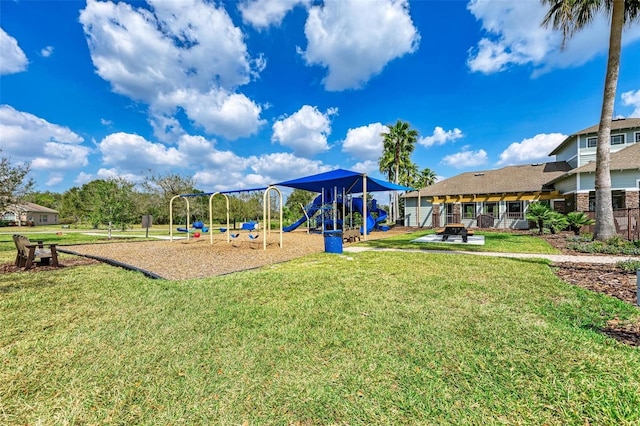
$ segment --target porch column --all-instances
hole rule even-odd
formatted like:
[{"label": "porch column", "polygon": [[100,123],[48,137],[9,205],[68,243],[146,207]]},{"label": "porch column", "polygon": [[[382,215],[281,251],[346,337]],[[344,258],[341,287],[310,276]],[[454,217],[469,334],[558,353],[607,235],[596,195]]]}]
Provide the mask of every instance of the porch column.
[{"label": "porch column", "polygon": [[640,206],[640,191],[626,190],[625,193],[625,203],[624,207],[627,208],[639,208]]},{"label": "porch column", "polygon": [[577,193],[576,196],[576,211],[580,212],[589,211],[589,193]]}]

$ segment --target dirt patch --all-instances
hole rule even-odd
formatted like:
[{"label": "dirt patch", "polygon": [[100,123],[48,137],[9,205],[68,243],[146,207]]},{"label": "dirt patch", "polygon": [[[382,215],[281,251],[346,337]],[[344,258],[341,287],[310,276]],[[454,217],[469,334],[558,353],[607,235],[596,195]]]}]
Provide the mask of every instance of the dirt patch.
[{"label": "dirt patch", "polygon": [[[563,280],[574,285],[593,291],[614,297],[635,306],[637,302],[637,274],[626,272],[614,264],[567,263],[557,263],[553,265],[556,275]],[[640,320],[634,323],[620,321],[616,319],[608,322],[607,326],[601,330],[604,334],[624,343],[633,346],[640,347]],[[563,253],[578,256],[582,254],[567,249],[568,237],[573,234],[563,233],[554,235],[545,235],[541,237]],[[621,261],[630,258],[627,256],[620,256]]]},{"label": "dirt patch", "polygon": [[17,272],[30,273],[49,270],[56,270],[61,268],[65,268],[98,264],[99,262],[96,260],[80,257],[74,257],[67,257],[64,261],[59,260],[59,267],[55,267],[48,265],[40,265],[35,263],[36,266],[28,270],[24,271],[23,268],[19,268],[13,263],[0,264],[0,274],[12,273]]}]

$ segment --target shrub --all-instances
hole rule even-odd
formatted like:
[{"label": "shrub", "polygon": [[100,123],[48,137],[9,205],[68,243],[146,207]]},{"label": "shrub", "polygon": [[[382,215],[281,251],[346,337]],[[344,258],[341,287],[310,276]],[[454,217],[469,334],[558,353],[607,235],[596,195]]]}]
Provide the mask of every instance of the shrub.
[{"label": "shrub", "polygon": [[568,225],[575,235],[580,235],[580,229],[584,226],[592,225],[595,221],[591,219],[583,212],[578,212],[574,211],[567,214],[566,218],[567,218]]},{"label": "shrub", "polygon": [[565,229],[568,225],[568,221],[566,216],[561,213],[554,211],[550,211],[545,225],[549,228],[551,234],[555,234]]},{"label": "shrub", "polygon": [[617,266],[624,271],[630,273],[636,273],[636,271],[640,270],[640,260],[631,259],[627,259],[627,260],[616,263]]},{"label": "shrub", "polygon": [[626,241],[618,237],[615,237],[605,242],[599,241],[584,242],[580,241],[572,242],[567,245],[568,249],[584,253],[616,254],[631,255],[640,255],[640,248],[635,246],[633,243]]}]

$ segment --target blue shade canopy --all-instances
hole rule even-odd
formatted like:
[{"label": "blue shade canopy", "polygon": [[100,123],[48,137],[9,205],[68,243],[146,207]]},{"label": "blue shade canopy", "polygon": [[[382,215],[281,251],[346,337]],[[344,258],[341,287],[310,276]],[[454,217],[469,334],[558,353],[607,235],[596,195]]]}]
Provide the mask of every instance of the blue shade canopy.
[{"label": "blue shade canopy", "polygon": [[338,169],[331,171],[278,183],[274,185],[282,186],[314,192],[321,192],[325,190],[336,188],[340,191],[344,190],[347,193],[364,193],[363,183],[366,177],[366,192],[387,191],[409,191],[413,189],[411,188],[370,177],[365,174],[342,169]]}]

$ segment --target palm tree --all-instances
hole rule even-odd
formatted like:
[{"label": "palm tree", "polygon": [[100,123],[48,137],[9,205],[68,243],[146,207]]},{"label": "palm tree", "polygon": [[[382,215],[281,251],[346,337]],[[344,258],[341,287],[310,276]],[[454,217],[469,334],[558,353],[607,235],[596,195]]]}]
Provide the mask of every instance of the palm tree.
[{"label": "palm tree", "polygon": [[419,188],[432,185],[436,182],[437,178],[435,171],[434,171],[429,168],[424,168],[421,172],[416,186]]},{"label": "palm tree", "polygon": [[[388,126],[388,131],[381,134],[383,138],[383,153],[379,160],[379,167],[381,172],[387,173],[389,177],[393,177],[393,183],[400,184],[401,172],[410,167],[412,163],[410,157],[415,147],[417,141],[418,133],[415,129],[411,129],[409,123],[398,120],[394,126]],[[395,221],[398,217],[398,196],[396,191],[394,198],[394,203],[395,207],[392,216]]]},{"label": "palm tree", "polygon": [[569,227],[573,231],[576,236],[580,234],[580,231],[583,226],[587,226],[591,225],[595,222],[587,216],[588,215],[583,212],[574,211],[567,214],[567,219]]},{"label": "palm tree", "polygon": [[610,164],[610,131],[619,72],[622,31],[625,23],[629,23],[638,18],[640,10],[640,0],[541,0],[543,5],[551,6],[543,21],[544,26],[551,24],[554,29],[561,29],[563,37],[562,49],[568,39],[591,22],[597,14],[602,11],[611,15],[608,58],[596,151],[596,177],[595,184],[596,206],[596,217],[594,239],[601,240],[606,240],[616,235],[613,213],[611,189]]},{"label": "palm tree", "polygon": [[543,234],[545,226],[551,217],[552,215],[552,210],[545,204],[538,202],[532,202],[528,207],[526,214],[526,219],[530,221],[535,222],[538,226],[540,236]]}]

